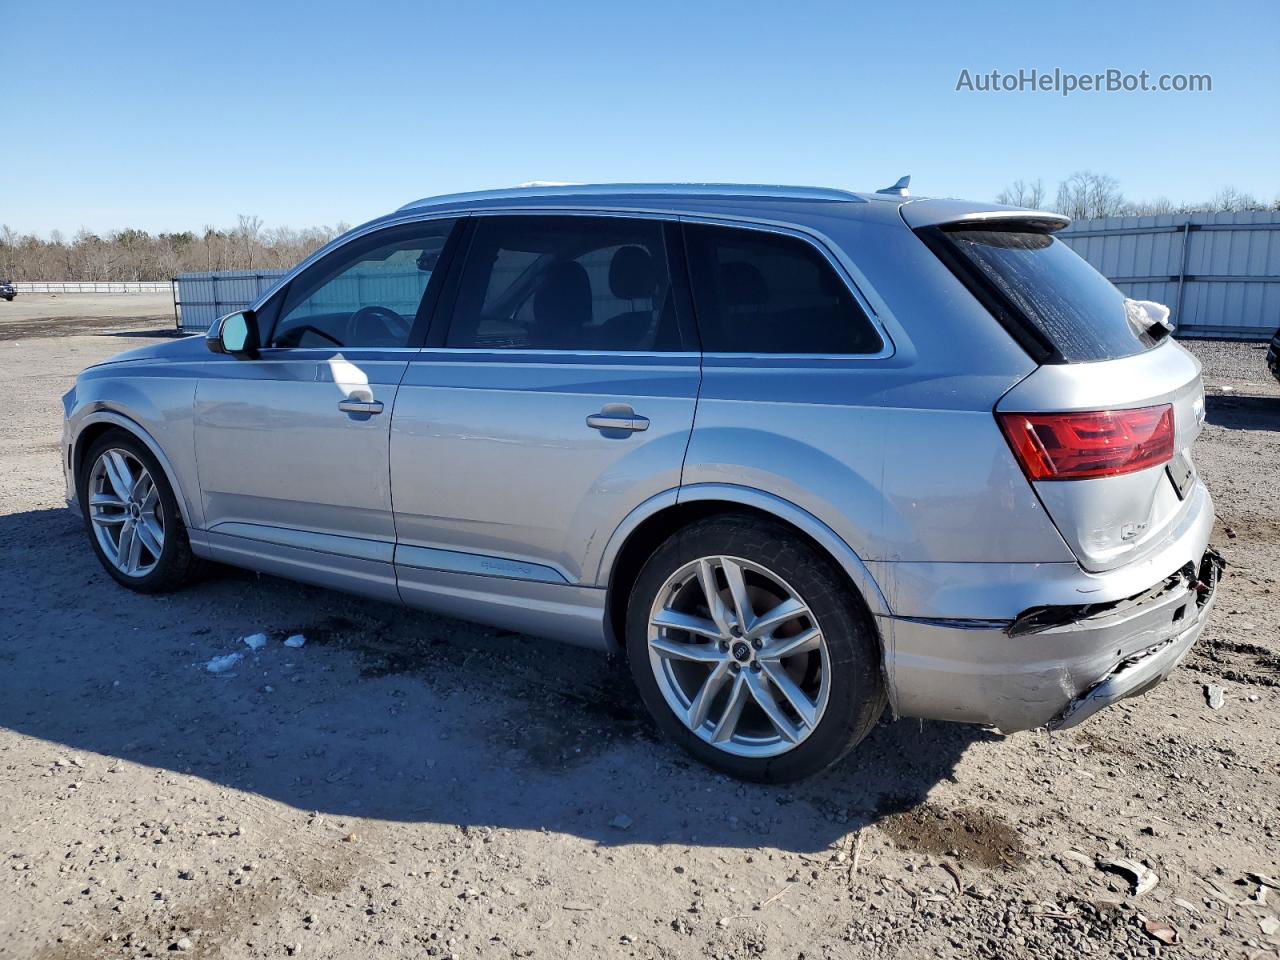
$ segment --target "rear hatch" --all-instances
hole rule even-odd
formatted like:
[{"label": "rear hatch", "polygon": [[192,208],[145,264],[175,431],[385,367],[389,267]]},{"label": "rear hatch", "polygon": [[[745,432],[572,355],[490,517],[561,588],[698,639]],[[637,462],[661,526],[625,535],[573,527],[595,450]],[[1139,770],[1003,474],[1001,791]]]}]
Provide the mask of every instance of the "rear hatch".
[{"label": "rear hatch", "polygon": [[1161,544],[1195,502],[1199,491],[1189,452],[1204,422],[1204,398],[1199,361],[1172,340],[1157,316],[1131,301],[1052,233],[1068,221],[1055,215],[1006,210],[955,211],[933,201],[903,207],[904,219],[1040,365],[1001,399],[994,412],[1015,456],[1057,528],[1085,570],[1106,571],[1138,559]]}]

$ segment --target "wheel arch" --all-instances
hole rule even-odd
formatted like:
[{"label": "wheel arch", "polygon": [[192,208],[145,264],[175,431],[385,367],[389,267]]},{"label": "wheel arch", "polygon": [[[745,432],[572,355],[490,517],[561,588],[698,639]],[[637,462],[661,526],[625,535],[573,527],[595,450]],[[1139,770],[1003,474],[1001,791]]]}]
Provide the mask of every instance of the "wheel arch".
[{"label": "wheel arch", "polygon": [[654,550],[678,529],[708,517],[728,513],[756,516],[785,526],[831,558],[870,611],[873,630],[876,617],[889,613],[882,591],[858,555],[825,523],[791,502],[759,490],[727,484],[696,484],[656,496],[635,509],[623,522],[608,543],[602,558],[599,581],[606,586],[605,635],[610,653],[619,653],[624,646],[626,603],[636,576]]},{"label": "wheel arch", "polygon": [[98,438],[112,429],[120,429],[142,443],[155,458],[163,471],[181,511],[184,524],[188,530],[194,529],[191,506],[169,459],[154,438],[137,422],[115,411],[103,409],[88,414],[80,424],[72,441],[72,451],[71,458],[72,474],[78,489],[80,473],[85,453]]}]

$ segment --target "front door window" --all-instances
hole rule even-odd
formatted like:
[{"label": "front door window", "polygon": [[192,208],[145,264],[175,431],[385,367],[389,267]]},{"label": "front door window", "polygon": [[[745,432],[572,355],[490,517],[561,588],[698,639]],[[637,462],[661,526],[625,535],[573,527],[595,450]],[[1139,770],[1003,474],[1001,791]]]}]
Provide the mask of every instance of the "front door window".
[{"label": "front door window", "polygon": [[289,286],[281,312],[267,343],[269,347],[364,348],[392,348],[408,346],[433,272],[454,221],[434,221],[403,228],[393,228],[354,242],[302,273]]}]

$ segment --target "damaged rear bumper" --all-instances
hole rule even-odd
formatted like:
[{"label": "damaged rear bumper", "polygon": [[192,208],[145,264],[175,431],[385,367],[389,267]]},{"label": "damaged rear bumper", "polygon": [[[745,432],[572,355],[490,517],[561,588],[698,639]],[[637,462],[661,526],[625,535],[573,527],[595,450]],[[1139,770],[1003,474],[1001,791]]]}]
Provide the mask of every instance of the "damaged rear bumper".
[{"label": "damaged rear bumper", "polygon": [[1155,609],[1166,610],[1174,603],[1174,628],[1188,619],[1189,600],[1194,602],[1194,616],[1185,629],[1121,661],[1115,668],[1070,702],[1061,713],[1047,723],[1048,729],[1059,730],[1076,726],[1102,709],[1120,700],[1144,693],[1165,678],[1184,658],[1200,635],[1216,598],[1216,590],[1225,562],[1211,547],[1205,554],[1197,571],[1180,571],[1164,593],[1177,594],[1177,599],[1159,601]]},{"label": "damaged rear bumper", "polygon": [[1063,729],[1075,726],[1113,702],[1143,693],[1165,678],[1184,658],[1201,633],[1215,601],[1223,560],[1207,546],[1201,556],[1141,593],[1103,603],[1035,607],[1008,621],[896,617],[880,618],[885,636],[892,705],[897,715],[985,724],[1008,732],[1039,727]]}]

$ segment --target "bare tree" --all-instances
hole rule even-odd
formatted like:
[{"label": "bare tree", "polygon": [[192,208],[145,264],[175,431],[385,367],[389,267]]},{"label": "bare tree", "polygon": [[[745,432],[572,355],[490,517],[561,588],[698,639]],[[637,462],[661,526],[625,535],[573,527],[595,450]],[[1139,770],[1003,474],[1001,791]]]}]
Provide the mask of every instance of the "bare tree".
[{"label": "bare tree", "polygon": [[1123,211],[1125,202],[1116,179],[1108,175],[1095,173],[1087,170],[1075,172],[1059,184],[1055,207],[1057,211],[1075,219],[1088,219],[1118,215]]},{"label": "bare tree", "polygon": [[287,228],[265,229],[257,216],[241,216],[235,227],[225,231],[207,225],[201,232],[187,231],[154,235],[138,229],[119,230],[100,236],[83,229],[68,241],[56,230],[47,239],[31,234],[19,234],[9,226],[0,226],[0,276],[17,280],[166,280],[181,272],[210,270],[286,268],[300,261],[347,228],[343,225],[296,230]]},{"label": "bare tree", "polygon": [[17,276],[17,247],[19,236],[8,224],[0,224],[0,280],[7,280]]},{"label": "bare tree", "polygon": [[1151,200],[1131,202],[1126,202],[1121,214],[1128,216],[1143,215],[1158,215],[1185,212],[1185,207],[1176,204],[1167,197],[1160,196]]},{"label": "bare tree", "polygon": [[1038,178],[1033,182],[1025,182],[1020,179],[1015,181],[1012,185],[1005,188],[996,196],[996,202],[1013,206],[1036,209],[1041,208],[1045,200],[1045,189],[1042,179]]},{"label": "bare tree", "polygon": [[233,233],[237,247],[237,255],[245,267],[250,269],[254,267],[254,253],[259,245],[262,223],[261,219],[255,215],[248,215],[240,214],[238,218],[238,224]]},{"label": "bare tree", "polygon": [[1240,191],[1230,185],[1222,187],[1210,200],[1208,209],[1235,212],[1239,211],[1266,210],[1268,206],[1249,193]]}]

